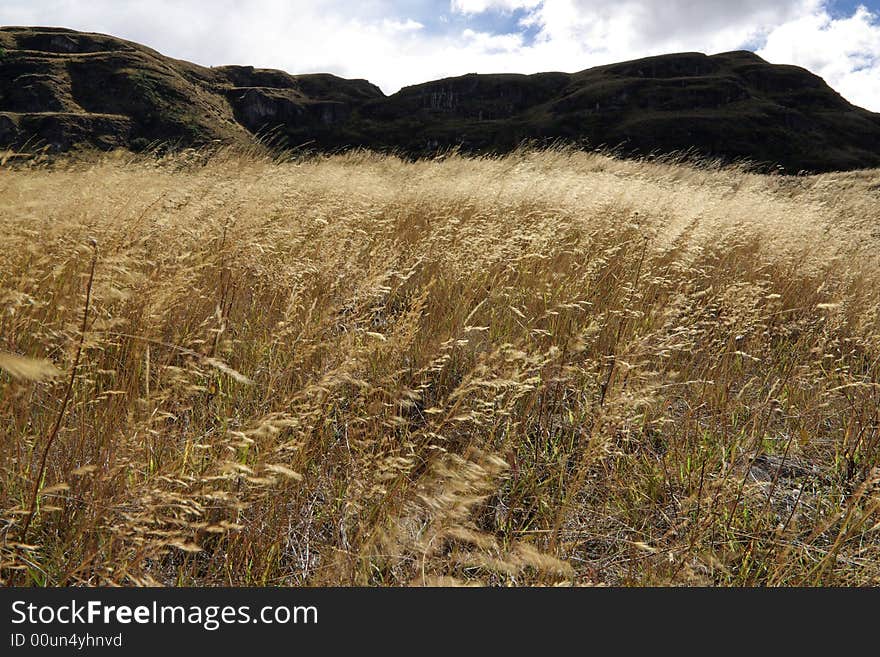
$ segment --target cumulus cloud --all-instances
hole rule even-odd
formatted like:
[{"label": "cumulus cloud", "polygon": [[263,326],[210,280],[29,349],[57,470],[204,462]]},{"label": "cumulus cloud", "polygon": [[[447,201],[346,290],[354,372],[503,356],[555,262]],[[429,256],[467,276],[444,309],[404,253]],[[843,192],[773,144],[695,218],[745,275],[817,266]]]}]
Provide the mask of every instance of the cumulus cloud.
[{"label": "cumulus cloud", "polygon": [[424,28],[423,24],[408,18],[406,21],[383,19],[382,24],[383,28],[391,32],[408,32],[420,30]]},{"label": "cumulus cloud", "polygon": [[541,4],[534,13],[549,37],[585,37],[595,44],[607,47],[609,40],[623,41],[629,46],[640,47],[693,41],[702,43],[743,41],[816,5],[813,0],[739,0],[735,3],[728,0],[668,0],[660,3],[646,0],[550,0]]},{"label": "cumulus cloud", "polygon": [[464,13],[522,10],[525,14],[520,23],[539,27],[537,37],[527,49],[530,54],[523,70],[532,70],[535,63],[559,66],[559,62],[578,62],[582,67],[664,53],[692,50],[713,53],[745,48],[753,49],[770,62],[798,65],[817,73],[850,101],[880,112],[880,14],[860,5],[849,15],[832,15],[829,0],[701,0],[667,0],[660,2],[645,0],[547,0],[537,3],[532,0],[452,0],[452,8]]},{"label": "cumulus cloud", "polygon": [[473,14],[482,13],[491,10],[512,11],[518,9],[530,9],[542,4],[542,0],[451,0],[451,10],[466,14]]},{"label": "cumulus cloud", "polygon": [[3,0],[0,9],[0,24],[55,25],[109,33],[146,44],[169,55],[207,65],[237,63],[302,72],[326,71],[347,77],[368,78],[390,93],[405,85],[470,72],[500,72],[575,71],[605,63],[676,51],[718,52],[742,48],[754,49],[771,62],[801,65],[817,73],[853,102],[880,112],[880,19],[864,7],[842,15],[831,15],[828,0],[574,0],[365,0],[359,3],[337,0],[314,3],[309,0],[151,0]]},{"label": "cumulus cloud", "polygon": [[770,33],[758,54],[773,63],[793,63],[804,67],[825,78],[828,83],[853,103],[875,110],[880,112],[880,16],[861,6],[852,16],[835,19],[825,10],[803,16],[779,26]]}]

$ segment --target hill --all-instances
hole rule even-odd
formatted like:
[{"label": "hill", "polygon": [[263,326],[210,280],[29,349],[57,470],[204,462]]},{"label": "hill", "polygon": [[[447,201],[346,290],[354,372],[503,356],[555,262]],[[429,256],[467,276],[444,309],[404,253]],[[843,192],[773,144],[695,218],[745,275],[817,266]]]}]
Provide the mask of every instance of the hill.
[{"label": "hill", "polygon": [[156,142],[173,141],[193,146],[214,142],[247,144],[259,136],[281,146],[307,146],[320,150],[365,147],[419,156],[459,146],[466,152],[507,153],[525,140],[569,142],[614,148],[627,155],[689,150],[727,160],[743,158],[792,170],[828,171],[880,166],[880,115],[851,105],[817,76],[799,67],[771,65],[753,53],[742,51],[707,56],[699,53],[673,54],[598,67],[575,73],[467,75],[407,87],[388,97],[366,80],[347,80],[328,74],[299,75],[244,66],[205,67],[169,58],[141,45],[105,35],[82,33],[60,28],[0,27],[0,146],[18,148],[45,143],[58,152],[80,145],[141,150]]}]

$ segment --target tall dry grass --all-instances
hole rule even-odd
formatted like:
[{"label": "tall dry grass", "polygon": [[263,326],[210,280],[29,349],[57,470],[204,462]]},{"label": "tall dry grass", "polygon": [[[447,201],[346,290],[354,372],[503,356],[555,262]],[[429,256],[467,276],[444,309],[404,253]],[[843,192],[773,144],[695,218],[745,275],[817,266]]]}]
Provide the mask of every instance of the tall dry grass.
[{"label": "tall dry grass", "polygon": [[540,584],[856,585],[880,582],[880,315],[880,171],[792,178],[758,176],[741,170],[618,161],[600,155],[559,150],[481,159],[453,157],[413,163],[366,153],[283,162],[233,152],[152,159],[120,156],[0,169],[0,579],[7,584],[325,585]]}]

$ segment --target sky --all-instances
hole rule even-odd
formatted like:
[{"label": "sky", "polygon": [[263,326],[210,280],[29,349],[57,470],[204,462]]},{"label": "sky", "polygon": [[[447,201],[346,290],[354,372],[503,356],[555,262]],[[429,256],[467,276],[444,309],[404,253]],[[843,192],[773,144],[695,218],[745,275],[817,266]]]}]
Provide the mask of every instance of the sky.
[{"label": "sky", "polygon": [[751,49],[772,63],[799,65],[813,71],[854,104],[880,112],[880,0],[607,0],[324,0],[317,2],[299,0],[0,0],[0,25],[45,25],[106,33],[143,43],[165,54],[208,66],[238,64],[287,70],[292,73],[327,72],[350,78],[367,78],[391,94],[406,85],[467,73],[577,71],[602,64],[673,52],[698,51],[710,54],[739,49]]}]

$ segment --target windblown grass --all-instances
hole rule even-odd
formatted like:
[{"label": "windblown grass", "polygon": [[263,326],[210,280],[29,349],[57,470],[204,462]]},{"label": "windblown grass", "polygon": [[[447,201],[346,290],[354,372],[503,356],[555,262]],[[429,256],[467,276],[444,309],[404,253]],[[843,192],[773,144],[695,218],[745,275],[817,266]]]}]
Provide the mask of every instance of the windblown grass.
[{"label": "windblown grass", "polygon": [[[285,162],[231,153],[159,160],[126,156],[0,170],[0,458],[0,581],[43,585],[293,585],[548,584],[851,585],[880,583],[880,171],[792,178],[758,176],[742,170],[619,161],[588,152],[520,152],[501,159],[448,158],[413,163],[367,153]],[[99,249],[85,334],[81,333],[93,238]],[[41,482],[40,459],[60,418]],[[33,487],[40,487],[32,523],[25,531]]]}]

